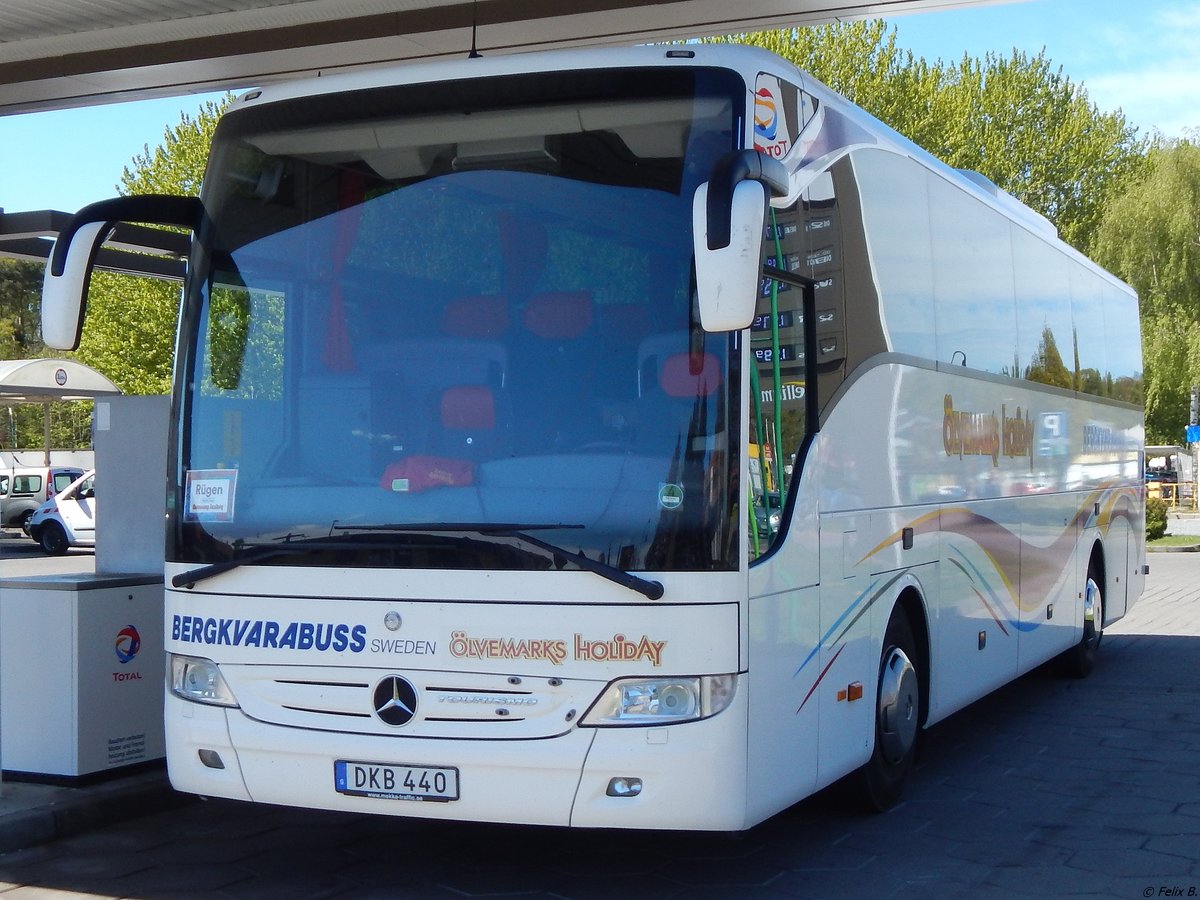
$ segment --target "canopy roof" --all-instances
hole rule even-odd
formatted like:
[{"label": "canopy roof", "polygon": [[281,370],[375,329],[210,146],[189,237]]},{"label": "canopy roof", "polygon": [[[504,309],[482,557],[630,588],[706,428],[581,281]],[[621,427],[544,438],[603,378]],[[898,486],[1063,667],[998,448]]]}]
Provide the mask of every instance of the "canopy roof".
[{"label": "canopy roof", "polygon": [[47,403],[52,401],[92,399],[99,396],[116,395],[122,393],[109,379],[90,367],[72,360],[39,358],[5,361],[0,361],[0,403]]},{"label": "canopy roof", "polygon": [[[157,0],[1,0],[0,5],[0,114],[231,88],[243,88],[341,69],[447,56],[465,57],[472,44],[472,22],[478,23],[478,50],[490,55],[542,48],[590,45],[622,45],[813,24],[848,18],[883,16],[1003,2],[1012,0],[668,0],[575,0],[569,3],[540,0]],[[88,152],[84,135],[79,154]]]}]

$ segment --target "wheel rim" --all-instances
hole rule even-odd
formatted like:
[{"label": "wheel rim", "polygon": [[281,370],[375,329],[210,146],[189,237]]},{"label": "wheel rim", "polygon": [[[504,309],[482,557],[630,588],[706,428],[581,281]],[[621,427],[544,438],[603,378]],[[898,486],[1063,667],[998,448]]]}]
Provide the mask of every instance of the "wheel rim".
[{"label": "wheel rim", "polygon": [[1084,602],[1084,638],[1083,642],[1086,649],[1094,650],[1099,644],[1103,628],[1103,596],[1098,584],[1094,578],[1089,577],[1086,584]]},{"label": "wheel rim", "polygon": [[43,548],[47,553],[54,554],[58,554],[66,549],[66,537],[62,530],[52,523],[45,526],[42,536],[42,544]]},{"label": "wheel rim", "polygon": [[902,649],[893,646],[886,655],[880,678],[878,717],[881,748],[885,759],[892,764],[900,762],[913,748],[917,735],[919,716],[919,686],[915,668]]}]

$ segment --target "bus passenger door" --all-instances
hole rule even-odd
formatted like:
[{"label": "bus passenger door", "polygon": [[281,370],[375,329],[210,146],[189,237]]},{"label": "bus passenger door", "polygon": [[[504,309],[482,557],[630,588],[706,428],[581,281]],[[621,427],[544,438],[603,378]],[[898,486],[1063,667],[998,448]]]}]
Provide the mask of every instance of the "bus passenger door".
[{"label": "bus passenger door", "polygon": [[808,488],[810,479],[802,476],[795,488],[799,491],[796,513],[772,554],[749,568],[747,683],[750,693],[748,732],[747,814],[754,821],[780,811],[812,793],[816,785],[819,722],[817,695],[807,697],[812,680],[819,672],[821,626],[818,575],[818,543],[816,517]]},{"label": "bus passenger door", "polygon": [[813,696],[810,702],[819,702],[819,746],[818,786],[827,785],[864,764],[870,758],[874,736],[874,715],[880,655],[879,643],[890,609],[875,608],[891,599],[885,586],[888,576],[871,574],[877,560],[870,556],[870,549],[878,543],[870,513],[851,513],[823,517],[821,531],[821,607],[822,633],[819,664],[811,674]]}]

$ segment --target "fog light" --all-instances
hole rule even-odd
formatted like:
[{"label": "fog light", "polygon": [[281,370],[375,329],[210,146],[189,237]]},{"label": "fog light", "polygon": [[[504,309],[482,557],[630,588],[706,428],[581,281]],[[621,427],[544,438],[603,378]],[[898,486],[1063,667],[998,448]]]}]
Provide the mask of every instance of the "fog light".
[{"label": "fog light", "polygon": [[615,777],[610,779],[606,791],[607,796],[614,797],[634,797],[639,795],[642,789],[642,779],[633,777]]},{"label": "fog light", "polygon": [[208,749],[198,749],[198,755],[200,760],[207,768],[221,770],[225,768],[223,761],[218,752]]}]

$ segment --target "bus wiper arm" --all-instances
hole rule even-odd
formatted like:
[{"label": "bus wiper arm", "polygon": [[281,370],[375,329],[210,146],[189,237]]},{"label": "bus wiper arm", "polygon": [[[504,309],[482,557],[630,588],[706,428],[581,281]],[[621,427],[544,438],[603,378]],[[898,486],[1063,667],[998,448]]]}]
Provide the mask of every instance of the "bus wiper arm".
[{"label": "bus wiper arm", "polygon": [[566,550],[527,533],[533,530],[579,529],[582,525],[572,524],[466,523],[439,523],[372,525],[339,525],[335,523],[333,530],[348,531],[392,531],[413,532],[428,531],[477,532],[481,534],[515,537],[529,544],[575,564],[580,568],[594,573],[624,587],[642,594],[651,600],[658,600],[664,595],[664,587],[660,582],[643,578],[612,565]]},{"label": "bus wiper arm", "polygon": [[435,524],[424,526],[373,525],[367,526],[339,525],[334,521],[329,537],[307,537],[291,534],[283,536],[278,543],[246,545],[245,551],[229,559],[219,561],[182,572],[172,577],[171,584],[175,587],[193,587],[196,583],[243,566],[265,561],[280,555],[306,552],[316,549],[342,549],[350,535],[346,534],[335,536],[332,532],[419,530],[443,531],[452,530],[462,530],[460,526],[447,526]]},{"label": "bus wiper arm", "polygon": [[330,543],[328,539],[318,538],[301,541],[292,541],[275,544],[253,545],[245,552],[229,559],[216,562],[185,571],[172,577],[171,581],[172,587],[192,587],[199,582],[245,565],[252,565],[280,555],[306,552]]},{"label": "bus wiper arm", "polygon": [[617,584],[644,595],[651,600],[658,600],[664,595],[664,587],[660,582],[640,577],[610,564],[589,558],[582,554],[573,553],[520,530],[512,530],[489,527],[485,532],[505,536],[512,536],[566,559],[583,569],[590,571]]},{"label": "bus wiper arm", "polygon": [[[436,523],[421,525],[340,525],[334,522],[329,537],[311,537],[294,540],[298,535],[288,535],[280,538],[278,543],[248,545],[234,557],[197,567],[173,576],[171,580],[172,587],[193,587],[197,583],[243,566],[256,564],[281,555],[307,552],[316,549],[342,549],[353,536],[346,532],[397,532],[480,530],[488,526],[465,526]],[[528,528],[547,527],[574,527],[552,525],[542,526],[532,525]],[[523,526],[501,525],[500,528],[507,529]],[[344,532],[340,535],[333,535],[335,531]]]},{"label": "bus wiper arm", "polygon": [[[566,550],[527,533],[532,530],[578,528],[584,526],[563,524],[471,523],[454,524],[444,523],[369,525],[339,525],[335,523],[330,531],[354,532],[467,532],[514,537],[618,584],[654,600],[663,597],[664,589],[660,582],[643,578],[606,563]],[[204,565],[175,575],[171,580],[172,587],[193,587],[196,583],[245,565],[252,565],[280,555],[305,552],[331,545],[341,548],[345,544],[332,537],[253,546],[246,552],[233,558]]]}]

